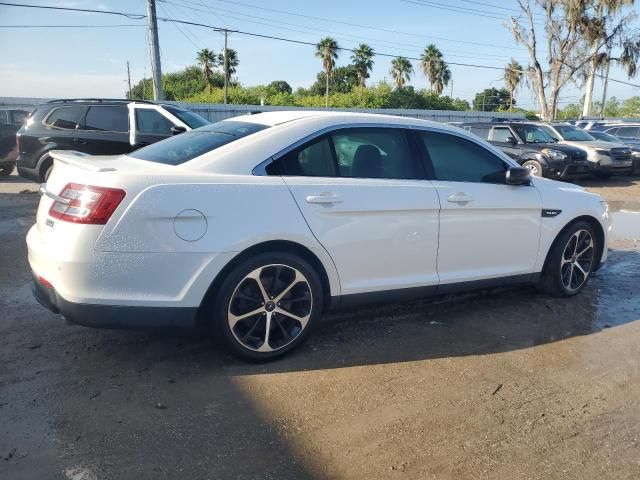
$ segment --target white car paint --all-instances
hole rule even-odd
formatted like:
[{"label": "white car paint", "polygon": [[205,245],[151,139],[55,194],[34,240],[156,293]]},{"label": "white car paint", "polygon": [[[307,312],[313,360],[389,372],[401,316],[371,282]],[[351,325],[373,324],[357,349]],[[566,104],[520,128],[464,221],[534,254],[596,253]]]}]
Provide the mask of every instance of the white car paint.
[{"label": "white car paint", "polygon": [[[105,225],[82,225],[51,219],[48,212],[54,200],[45,195],[41,199],[36,222],[27,235],[30,265],[35,275],[46,279],[63,299],[77,304],[200,308],[211,283],[229,262],[244,250],[267,241],[289,241],[304,247],[315,255],[326,272],[330,296],[430,286],[541,272],[550,245],[563,227],[580,215],[595,218],[605,231],[604,262],[611,221],[600,197],[575,186],[535,177],[530,186],[517,186],[441,181],[261,176],[253,173],[264,161],[302,140],[333,126],[374,125],[432,130],[462,137],[491,151],[509,165],[516,165],[497,148],[460,129],[422,120],[378,115],[319,112],[271,112],[232,119],[272,126],[175,167],[129,158],[94,158],[89,163],[73,152],[54,152],[55,166],[45,190],[57,196],[69,182],[126,190],[126,196]],[[541,218],[541,209],[562,209],[555,218]],[[322,195],[334,196],[335,202],[312,201]],[[184,240],[177,231],[200,232]]]}]

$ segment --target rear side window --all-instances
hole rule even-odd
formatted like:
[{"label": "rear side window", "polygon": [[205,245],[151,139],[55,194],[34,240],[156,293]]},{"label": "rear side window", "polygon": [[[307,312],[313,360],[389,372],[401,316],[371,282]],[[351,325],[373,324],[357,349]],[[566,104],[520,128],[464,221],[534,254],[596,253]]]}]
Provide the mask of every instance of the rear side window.
[{"label": "rear side window", "polygon": [[420,136],[427,151],[433,167],[435,180],[462,182],[504,183],[507,166],[502,160],[484,148],[466,139],[452,135],[434,132],[421,132]]},{"label": "rear side window", "polygon": [[85,110],[85,106],[62,106],[54,109],[47,117],[45,121],[45,124],[52,127],[63,129],[68,129],[72,130],[76,128]]},{"label": "rear side window", "polygon": [[633,137],[638,136],[639,128],[637,127],[621,127],[617,129],[616,135],[624,137]]},{"label": "rear side window", "polygon": [[135,110],[137,132],[144,134],[150,134],[171,135],[171,129],[174,125],[173,123],[157,111],[153,109],[145,109],[141,108]]},{"label": "rear side window", "polygon": [[480,138],[486,141],[489,137],[490,128],[488,127],[480,127],[470,126],[472,127],[468,127],[468,131],[469,131],[474,134]]},{"label": "rear side window", "polygon": [[130,157],[147,161],[171,165],[179,165],[222,146],[262,130],[269,127],[264,125],[246,122],[223,121],[195,130],[177,135],[158,142],[129,154]]},{"label": "rear side window", "polygon": [[392,179],[417,179],[424,178],[410,150],[405,132],[401,129],[389,128],[355,128],[342,130],[331,134],[336,154],[340,177]]},{"label": "rear side window", "polygon": [[493,129],[492,140],[496,142],[507,143],[515,141],[515,139],[510,129],[506,127],[494,127]]},{"label": "rear side window", "polygon": [[129,127],[128,118],[128,107],[124,106],[98,106],[90,107],[85,118],[83,129],[88,130],[92,130],[116,132],[128,132]]},{"label": "rear side window", "polygon": [[28,116],[28,112],[19,110],[17,110],[12,112],[12,123],[16,124],[20,124],[24,123]]},{"label": "rear side window", "polygon": [[335,167],[331,143],[328,137],[323,137],[288,153],[281,157],[275,162],[269,165],[266,170],[268,174],[273,175],[298,176],[328,177],[335,177]]},{"label": "rear side window", "polygon": [[8,112],[6,111],[1,111],[0,109],[0,124],[8,124]]}]

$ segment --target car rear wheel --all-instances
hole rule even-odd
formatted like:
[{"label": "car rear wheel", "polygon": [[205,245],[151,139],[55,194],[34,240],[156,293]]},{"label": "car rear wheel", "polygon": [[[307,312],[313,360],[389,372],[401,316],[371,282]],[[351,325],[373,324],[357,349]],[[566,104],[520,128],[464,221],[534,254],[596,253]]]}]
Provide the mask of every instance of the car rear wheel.
[{"label": "car rear wheel", "polygon": [[538,286],[540,290],[553,296],[564,297],[576,295],[584,288],[596,266],[600,246],[592,226],[586,222],[580,221],[572,225],[560,234],[554,243],[548,255]]},{"label": "car rear wheel", "polygon": [[530,170],[532,176],[536,176],[539,177],[543,176],[543,168],[541,164],[537,161],[535,160],[528,160],[523,163],[521,166]]},{"label": "car rear wheel", "polygon": [[213,335],[231,352],[244,359],[254,361],[266,361],[283,355],[303,343],[320,316],[323,303],[323,293],[318,275],[306,261],[298,256],[283,252],[261,254],[243,261],[228,274],[222,283],[212,309]]},{"label": "car rear wheel", "polygon": [[9,176],[12,172],[14,168],[13,166],[6,166],[4,167],[0,167],[0,176]]}]

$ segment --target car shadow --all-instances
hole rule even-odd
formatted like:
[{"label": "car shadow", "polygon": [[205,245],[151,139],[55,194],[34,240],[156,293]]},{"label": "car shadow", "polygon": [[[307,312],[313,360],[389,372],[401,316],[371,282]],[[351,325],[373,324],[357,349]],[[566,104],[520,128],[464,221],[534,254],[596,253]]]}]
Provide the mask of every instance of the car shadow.
[{"label": "car shadow", "polygon": [[571,182],[581,186],[586,187],[598,188],[605,187],[626,187],[636,185],[640,182],[640,176],[616,176],[618,175],[612,177],[604,179],[605,178],[589,177],[574,180]]}]

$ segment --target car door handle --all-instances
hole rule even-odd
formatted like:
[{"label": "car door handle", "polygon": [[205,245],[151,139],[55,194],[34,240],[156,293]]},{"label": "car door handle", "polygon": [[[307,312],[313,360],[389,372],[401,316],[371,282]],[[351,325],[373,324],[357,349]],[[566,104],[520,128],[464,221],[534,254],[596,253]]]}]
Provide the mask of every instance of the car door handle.
[{"label": "car door handle", "polygon": [[465,204],[470,202],[473,201],[473,197],[470,195],[468,195],[463,192],[458,192],[460,193],[453,194],[448,197],[448,202],[452,203]]},{"label": "car door handle", "polygon": [[82,144],[83,145],[87,143],[86,139],[80,138],[75,138],[73,139],[74,143],[78,144]]},{"label": "car door handle", "polygon": [[329,204],[340,203],[341,201],[338,195],[328,192],[324,192],[318,195],[310,195],[306,197],[306,202],[316,204]]}]

